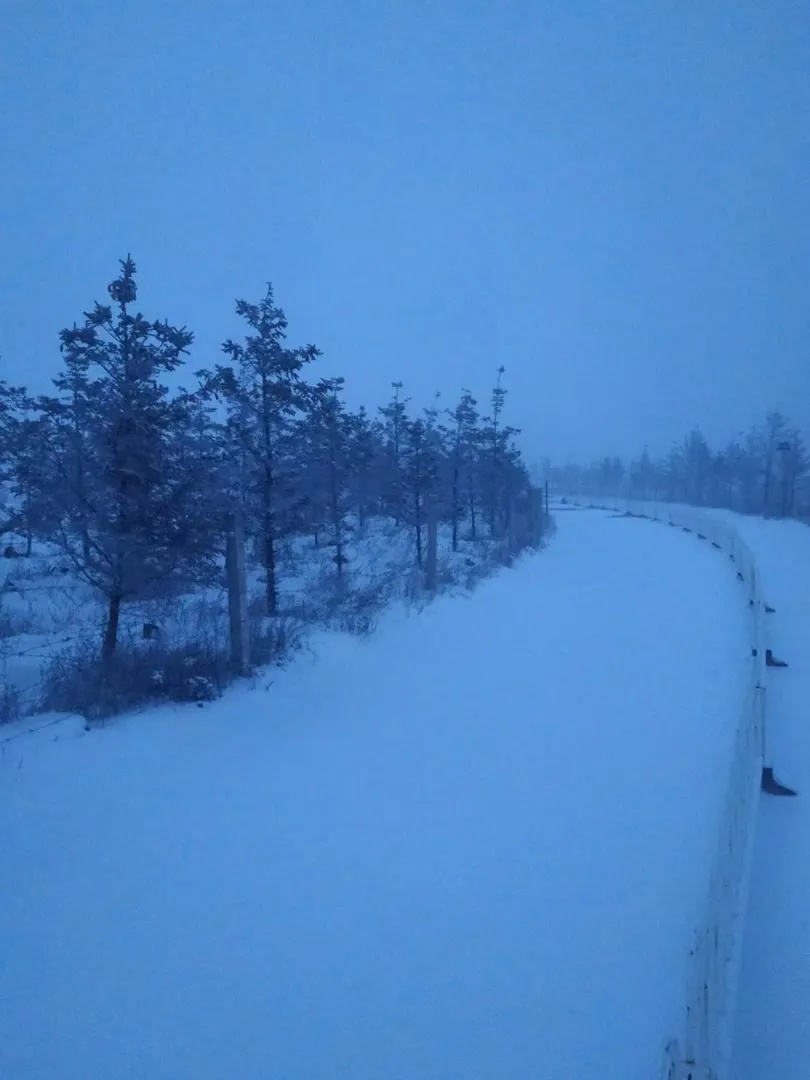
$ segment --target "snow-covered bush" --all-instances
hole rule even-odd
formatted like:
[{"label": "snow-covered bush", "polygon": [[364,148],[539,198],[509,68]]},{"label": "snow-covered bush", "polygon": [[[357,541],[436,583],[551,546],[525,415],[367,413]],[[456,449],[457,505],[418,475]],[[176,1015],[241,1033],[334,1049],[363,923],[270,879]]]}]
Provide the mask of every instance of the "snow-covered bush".
[{"label": "snow-covered bush", "polygon": [[159,642],[143,647],[122,646],[111,659],[103,660],[97,651],[73,647],[61,653],[50,662],[45,671],[40,706],[45,711],[79,713],[90,723],[102,723],[112,715],[163,702],[201,702],[211,700],[220,694],[229,681],[228,656],[191,644],[173,646]]}]

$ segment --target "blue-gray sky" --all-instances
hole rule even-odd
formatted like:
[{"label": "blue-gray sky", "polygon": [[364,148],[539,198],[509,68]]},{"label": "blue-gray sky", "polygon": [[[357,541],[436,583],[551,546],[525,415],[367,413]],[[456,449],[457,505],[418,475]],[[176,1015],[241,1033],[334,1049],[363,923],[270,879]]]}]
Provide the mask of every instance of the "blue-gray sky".
[{"label": "blue-gray sky", "polygon": [[88,0],[3,0],[0,22],[0,374],[43,391],[58,365],[58,331],[99,298],[128,250],[137,259],[144,313],[188,324],[197,334],[193,368],[215,362],[222,339],[235,333],[234,297],[257,299],[270,278],[290,320],[290,341],[319,344],[323,374],[345,373],[352,403],[381,401],[396,378],[421,405],[439,388],[449,405],[462,385],[484,397],[500,364],[506,365],[511,421],[521,427],[529,456],[629,452],[645,441],[660,450],[697,421],[711,437],[724,437],[778,406],[804,424],[810,390],[810,7],[805,0],[609,0],[240,0],[144,0],[130,5]]}]

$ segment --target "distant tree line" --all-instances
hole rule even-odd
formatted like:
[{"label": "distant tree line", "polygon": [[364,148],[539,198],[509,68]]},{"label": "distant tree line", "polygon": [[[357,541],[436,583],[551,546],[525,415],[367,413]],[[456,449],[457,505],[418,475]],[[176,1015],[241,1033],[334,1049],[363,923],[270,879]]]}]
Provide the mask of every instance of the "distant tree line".
[{"label": "distant tree line", "polygon": [[646,448],[636,457],[626,461],[619,457],[607,457],[586,465],[571,463],[549,469],[549,478],[560,492],[616,496],[640,499],[684,502],[699,506],[723,507],[749,514],[810,518],[810,457],[801,431],[780,412],[770,412],[761,425],[715,449],[696,427],[663,457],[653,458]]},{"label": "distant tree line", "polygon": [[499,369],[486,414],[468,389],[451,406],[412,411],[401,382],[392,383],[391,399],[373,412],[346,407],[342,378],[317,378],[318,347],[287,344],[287,320],[269,285],[259,302],[237,301],[236,311],[245,324],[242,340],[223,342],[224,363],[192,372],[188,389],[170,390],[165,376],[188,367],[194,336],[188,329],[145,317],[137,308],[136,265],[129,256],[108,288],[109,297],[60,334],[61,367],[51,394],[34,397],[23,387],[0,382],[0,481],[10,493],[0,530],[24,536],[28,554],[38,539],[57,546],[77,576],[103,597],[106,613],[101,641],[102,657],[114,656],[123,605],[221,579],[224,538],[233,514],[238,514],[262,568],[267,616],[280,613],[279,545],[285,538],[300,534],[331,550],[336,582],[351,590],[350,537],[372,517],[388,517],[410,533],[416,565],[424,561],[426,528],[431,515],[449,527],[453,549],[462,537],[503,538],[513,552],[538,542],[543,526],[538,497],[515,440],[519,432],[505,422],[504,368]]}]

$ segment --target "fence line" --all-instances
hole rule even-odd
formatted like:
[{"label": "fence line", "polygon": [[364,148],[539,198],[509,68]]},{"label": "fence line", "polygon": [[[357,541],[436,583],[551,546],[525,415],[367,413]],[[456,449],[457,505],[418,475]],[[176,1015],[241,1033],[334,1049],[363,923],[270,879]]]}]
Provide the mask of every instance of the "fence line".
[{"label": "fence line", "polygon": [[682,1031],[666,1042],[661,1080],[728,1080],[734,1012],[739,978],[745,913],[747,905],[757,811],[765,751],[766,692],[765,669],[766,660],[764,625],[766,608],[755,556],[731,523],[686,506],[599,497],[598,501],[581,500],[590,506],[654,520],[693,533],[729,556],[743,585],[749,603],[751,652],[744,703],[738,721],[703,917],[695,929],[689,956],[685,1017]]}]

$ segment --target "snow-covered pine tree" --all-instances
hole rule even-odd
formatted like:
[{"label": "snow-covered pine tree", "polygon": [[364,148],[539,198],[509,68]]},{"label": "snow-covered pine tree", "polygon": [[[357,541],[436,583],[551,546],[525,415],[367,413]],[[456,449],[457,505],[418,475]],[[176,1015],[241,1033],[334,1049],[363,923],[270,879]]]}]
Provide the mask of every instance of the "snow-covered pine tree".
[{"label": "snow-covered pine tree", "polygon": [[102,658],[109,661],[116,651],[121,607],[126,601],[156,594],[171,578],[187,575],[204,542],[199,521],[195,521],[191,499],[197,480],[178,459],[179,441],[188,424],[188,406],[172,398],[161,378],[179,367],[194,335],[165,321],[150,321],[132,308],[137,298],[135,262],[129,256],[121,262],[121,273],[108,287],[111,305],[97,303],[81,324],[60,334],[64,371],[53,381],[58,395],[40,399],[40,412],[51,426],[53,436],[48,453],[48,485],[45,494],[53,510],[54,523],[50,538],[62,548],[79,576],[101,593],[108,608],[102,639]]},{"label": "snow-covered pine tree", "polygon": [[288,323],[283,310],[275,304],[272,286],[268,284],[264,298],[257,304],[238,299],[235,312],[247,322],[248,331],[242,344],[228,339],[222,347],[234,365],[219,365],[209,383],[228,404],[230,429],[244,452],[245,480],[253,511],[258,520],[266,582],[267,614],[277,615],[279,604],[277,544],[288,529],[285,514],[290,504],[289,457],[285,455],[285,443],[290,437],[293,421],[306,407],[311,388],[302,378],[302,371],[321,354],[314,345],[290,349],[284,345]]},{"label": "snow-covered pine tree", "polygon": [[44,467],[50,440],[49,424],[38,411],[35,403],[22,387],[13,387],[0,380],[0,485],[12,498],[0,509],[0,538],[4,532],[15,530],[26,537],[26,555],[30,555],[34,539],[46,533],[48,521],[48,506],[43,494],[47,477]]},{"label": "snow-covered pine tree", "polygon": [[503,415],[507,390],[502,387],[502,377],[506,369],[501,365],[497,372],[496,384],[491,393],[491,414],[484,418],[480,441],[481,472],[483,481],[482,499],[487,523],[492,537],[502,536],[508,525],[510,499],[514,494],[514,463],[521,457],[514,447],[514,436],[520,433],[517,429],[504,424]]},{"label": "snow-covered pine tree", "polygon": [[405,488],[406,484],[403,466],[403,457],[404,443],[408,421],[407,412],[407,404],[410,399],[400,396],[404,385],[400,380],[391,383],[394,392],[389,402],[378,409],[383,425],[387,463],[387,481],[385,487],[385,498],[398,526],[402,521],[405,497]]},{"label": "snow-covered pine tree", "polygon": [[403,447],[404,498],[403,507],[408,520],[414,531],[416,561],[418,566],[423,566],[424,542],[423,530],[426,523],[427,501],[435,492],[438,470],[438,465],[434,437],[424,419],[405,420],[403,431],[404,436]]},{"label": "snow-covered pine tree", "polygon": [[468,389],[463,389],[458,404],[448,415],[452,421],[449,434],[450,478],[450,489],[449,498],[453,551],[457,551],[459,527],[466,507],[469,516],[471,537],[474,541],[477,536],[478,468],[481,434],[479,428],[479,417],[476,400]]},{"label": "snow-covered pine tree", "polygon": [[350,417],[340,396],[343,384],[343,379],[323,379],[313,387],[305,416],[301,423],[302,431],[301,443],[307,449],[307,499],[318,524],[325,528],[328,544],[334,551],[333,559],[338,580],[342,582],[348,560],[347,547],[350,534],[349,515],[349,485],[352,469],[351,444],[353,431]]},{"label": "snow-covered pine tree", "polygon": [[385,465],[384,444],[380,430],[370,420],[364,406],[355,413],[348,413],[349,439],[348,445],[349,463],[349,501],[357,517],[359,530],[363,531],[368,518],[380,512],[384,502],[383,478]]}]

